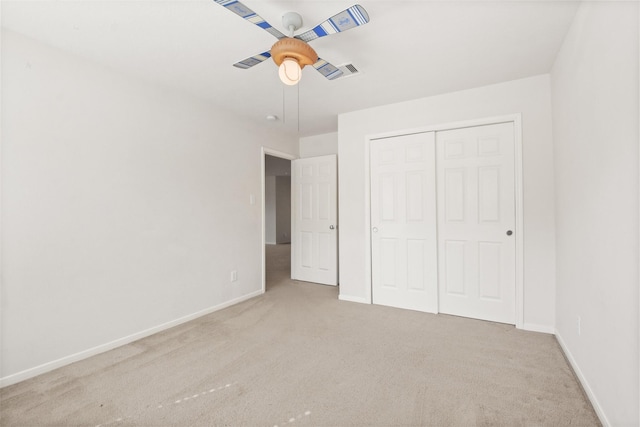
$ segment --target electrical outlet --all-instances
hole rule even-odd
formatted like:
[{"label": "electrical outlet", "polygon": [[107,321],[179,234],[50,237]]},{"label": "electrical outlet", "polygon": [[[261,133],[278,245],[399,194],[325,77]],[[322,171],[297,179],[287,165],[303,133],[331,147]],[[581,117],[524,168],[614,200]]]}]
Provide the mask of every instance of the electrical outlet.
[{"label": "electrical outlet", "polygon": [[231,282],[233,282],[237,281],[237,270],[232,270],[231,273],[230,278]]},{"label": "electrical outlet", "polygon": [[580,337],[581,333],[581,317],[579,316],[577,316],[577,333]]}]

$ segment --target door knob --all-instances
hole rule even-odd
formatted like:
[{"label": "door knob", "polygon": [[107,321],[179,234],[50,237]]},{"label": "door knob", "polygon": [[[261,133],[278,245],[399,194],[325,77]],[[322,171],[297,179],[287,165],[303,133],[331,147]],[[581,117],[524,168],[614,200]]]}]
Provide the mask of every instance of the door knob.
[{"label": "door knob", "polygon": [[373,227],[372,230],[375,234],[376,233],[378,232],[378,228],[377,227]]},{"label": "door knob", "polygon": [[507,236],[511,236],[513,233],[513,231],[511,230],[509,230],[506,232]]},{"label": "door knob", "polygon": [[332,230],[335,229],[334,225],[330,225],[329,228],[330,229]]}]

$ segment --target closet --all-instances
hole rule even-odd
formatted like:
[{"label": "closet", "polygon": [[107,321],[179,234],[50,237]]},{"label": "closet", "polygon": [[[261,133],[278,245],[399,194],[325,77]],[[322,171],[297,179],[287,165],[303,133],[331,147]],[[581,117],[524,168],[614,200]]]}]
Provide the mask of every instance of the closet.
[{"label": "closet", "polygon": [[516,322],[516,240],[514,123],[502,123],[396,136],[372,140],[370,149],[372,293],[372,303],[435,313],[443,313],[512,324]]}]

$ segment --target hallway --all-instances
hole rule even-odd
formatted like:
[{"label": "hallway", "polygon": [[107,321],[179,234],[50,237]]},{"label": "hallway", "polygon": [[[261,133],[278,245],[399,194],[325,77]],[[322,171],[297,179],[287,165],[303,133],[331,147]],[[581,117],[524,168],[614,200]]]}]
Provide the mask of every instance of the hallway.
[{"label": "hallway", "polygon": [[267,292],[274,287],[280,285],[284,281],[290,280],[291,276],[291,244],[268,244],[265,245],[266,277],[266,290]]}]

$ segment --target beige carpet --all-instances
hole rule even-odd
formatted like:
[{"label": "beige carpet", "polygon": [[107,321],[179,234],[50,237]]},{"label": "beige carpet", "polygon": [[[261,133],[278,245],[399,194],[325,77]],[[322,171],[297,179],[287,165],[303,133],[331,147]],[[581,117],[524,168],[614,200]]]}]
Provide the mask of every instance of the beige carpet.
[{"label": "beige carpet", "polygon": [[382,426],[544,426],[596,426],[598,421],[553,336],[516,330],[511,326],[467,319],[337,301],[337,288],[287,280],[289,245],[269,246],[268,290],[265,295],[153,336],[1,390],[0,424],[4,426],[22,425],[151,426],[340,426],[359,425]]}]

